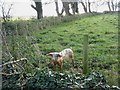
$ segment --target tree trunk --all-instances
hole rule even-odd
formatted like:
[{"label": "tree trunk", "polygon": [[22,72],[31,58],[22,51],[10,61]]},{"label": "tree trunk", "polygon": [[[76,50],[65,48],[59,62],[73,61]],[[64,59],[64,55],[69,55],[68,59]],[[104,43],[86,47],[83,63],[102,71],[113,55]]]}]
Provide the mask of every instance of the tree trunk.
[{"label": "tree trunk", "polygon": [[118,3],[118,10],[120,13],[120,0]]},{"label": "tree trunk", "polygon": [[42,2],[35,2],[36,6],[37,14],[37,16],[38,14],[37,19],[39,19],[43,18],[43,14],[42,7]]},{"label": "tree trunk", "polygon": [[86,14],[87,12],[87,8],[84,3],[85,2],[81,2],[82,5],[85,12]]},{"label": "tree trunk", "polygon": [[43,13],[42,6],[42,2],[35,2],[35,6],[31,5],[32,8],[36,10],[37,14],[37,19],[39,19],[43,18]]},{"label": "tree trunk", "polygon": [[64,11],[63,8],[60,14],[59,9],[58,2],[55,2],[56,8],[56,12],[58,16],[62,16],[62,15]]},{"label": "tree trunk", "polygon": [[63,6],[63,8],[65,11],[66,15],[71,15],[71,13],[69,11],[69,2],[62,2]]},{"label": "tree trunk", "polygon": [[90,14],[91,12],[91,7],[90,6],[91,4],[88,0],[88,7]]},{"label": "tree trunk", "polygon": [[108,0],[107,4],[108,4],[109,11],[111,11],[110,2]]},{"label": "tree trunk", "polygon": [[78,10],[78,2],[74,2],[72,3],[71,1],[71,3],[73,14],[78,13],[79,13]]},{"label": "tree trunk", "polygon": [[115,11],[115,6],[113,2],[113,0],[111,0],[111,3],[112,11]]}]

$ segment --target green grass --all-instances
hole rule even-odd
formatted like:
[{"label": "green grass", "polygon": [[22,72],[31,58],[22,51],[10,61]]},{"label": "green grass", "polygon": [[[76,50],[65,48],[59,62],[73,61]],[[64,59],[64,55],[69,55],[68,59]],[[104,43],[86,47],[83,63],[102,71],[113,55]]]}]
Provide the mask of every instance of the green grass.
[{"label": "green grass", "polygon": [[[74,57],[75,65],[79,68],[73,68],[69,61],[64,60],[63,71],[63,72],[70,73],[81,73],[83,69],[83,51],[84,35],[87,34],[89,35],[89,45],[88,54],[89,72],[98,71],[102,73],[106,78],[109,85],[118,85],[117,82],[118,76],[117,72],[118,60],[117,52],[119,51],[117,50],[118,44],[118,17],[117,13],[111,13],[113,14],[107,13],[109,14],[100,14],[96,15],[92,14],[86,14],[74,16],[56,17],[45,18],[42,20],[18,20],[12,21],[7,23],[6,27],[6,31],[7,37],[6,36],[7,45],[9,50],[6,49],[6,45],[3,45],[3,56],[2,60],[4,64],[6,62],[10,60],[11,60],[11,58],[8,52],[8,51],[17,59],[25,57],[29,60],[28,61],[24,66],[26,74],[28,75],[32,75],[37,71],[47,66],[47,65],[50,61],[49,60],[50,57],[46,55],[50,52],[59,51],[63,50],[63,49],[72,47],[72,49],[74,53]],[[39,66],[36,68],[35,64]],[[58,73],[59,72],[59,68],[57,68]]]},{"label": "green grass", "polygon": [[[80,68],[84,67],[83,66],[82,62],[83,58],[83,36],[84,34],[88,34],[89,36],[89,53],[88,57],[89,61],[90,72],[93,71],[100,71],[107,75],[106,78],[110,78],[109,77],[107,74],[111,69],[112,71],[113,77],[114,75],[113,71],[114,72],[117,73],[117,55],[118,37],[118,18],[117,14],[102,14],[100,15],[93,16],[82,18],[69,22],[64,22],[58,25],[51,26],[48,28],[36,32],[35,31],[33,36],[37,37],[36,38],[36,42],[35,44],[39,46],[39,50],[44,54],[46,58],[46,54],[53,51],[60,51],[66,48],[68,48],[72,47],[72,48],[74,52],[75,64]],[[71,68],[69,65],[66,68],[67,62],[65,62],[63,68],[66,72],[71,70]],[[112,86],[112,84],[116,84],[116,82],[117,77],[114,77],[115,80],[115,82],[109,82]],[[46,61],[48,61],[47,57],[46,59],[45,57]],[[74,72],[78,72],[80,71],[76,71]],[[114,70],[113,68],[114,66]]]}]

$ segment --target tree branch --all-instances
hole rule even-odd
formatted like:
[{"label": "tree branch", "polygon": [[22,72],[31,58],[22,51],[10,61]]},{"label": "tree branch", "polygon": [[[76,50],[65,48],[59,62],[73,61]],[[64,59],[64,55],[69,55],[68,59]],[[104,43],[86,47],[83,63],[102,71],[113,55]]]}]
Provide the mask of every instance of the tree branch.
[{"label": "tree branch", "polygon": [[37,8],[33,5],[30,6],[37,11]]},{"label": "tree branch", "polygon": [[5,11],[4,3],[2,3],[1,7],[2,11],[2,15],[4,22],[6,22],[6,18]]},{"label": "tree branch", "polygon": [[13,64],[21,61],[27,60],[27,58],[21,58],[21,59],[13,61],[10,61],[5,63],[1,65],[0,66],[1,67],[9,64]]},{"label": "tree branch", "polygon": [[14,4],[11,4],[9,9],[8,10],[7,15],[6,13],[7,18],[8,18],[13,5]]},{"label": "tree branch", "polygon": [[0,75],[11,76],[9,75],[21,74],[21,72],[16,72],[18,73],[10,73],[12,74],[4,73],[0,73]]}]

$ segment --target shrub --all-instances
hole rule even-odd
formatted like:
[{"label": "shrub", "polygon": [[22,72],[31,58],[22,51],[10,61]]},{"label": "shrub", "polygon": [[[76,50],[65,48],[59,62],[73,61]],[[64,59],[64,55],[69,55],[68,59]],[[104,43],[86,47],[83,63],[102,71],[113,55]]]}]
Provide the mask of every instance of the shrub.
[{"label": "shrub", "polygon": [[[111,87],[108,85],[107,84],[105,79],[103,75],[98,72],[93,72],[87,75],[76,74],[66,73],[61,73],[49,70],[49,72],[46,68],[41,70],[40,70],[36,72],[33,76],[27,76],[26,79],[26,83],[24,85],[24,89],[30,89],[28,90],[35,89],[42,89],[49,88],[47,89],[58,88],[76,88],[83,89],[81,88],[88,89],[96,89],[94,90],[98,89],[102,90],[102,89],[104,90],[112,88],[115,88],[116,90],[120,90],[119,89],[116,85],[116,88],[115,86]],[[17,87],[19,88],[20,87],[19,83],[20,75],[16,75],[18,76],[16,78],[11,78],[16,76],[12,75],[6,78],[9,79],[3,83],[3,90],[6,88],[10,88],[13,89]],[[12,79],[13,80],[16,79],[14,80],[16,81],[11,83]]]}]

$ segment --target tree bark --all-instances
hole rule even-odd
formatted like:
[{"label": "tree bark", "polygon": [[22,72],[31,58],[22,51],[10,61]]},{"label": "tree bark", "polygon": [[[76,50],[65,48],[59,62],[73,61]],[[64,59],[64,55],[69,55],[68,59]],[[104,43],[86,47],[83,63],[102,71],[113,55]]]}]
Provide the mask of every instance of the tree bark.
[{"label": "tree bark", "polygon": [[64,10],[62,9],[61,13],[60,14],[59,9],[58,2],[55,2],[56,8],[56,12],[58,16],[62,16]]},{"label": "tree bark", "polygon": [[36,10],[37,14],[37,19],[39,19],[43,18],[43,13],[42,6],[42,2],[37,2],[33,1],[35,2],[35,6],[31,5],[32,8]]},{"label": "tree bark", "polygon": [[71,13],[69,11],[69,2],[62,2],[63,6],[63,10],[65,11],[66,15],[71,15]]},{"label": "tree bark", "polygon": [[110,2],[108,0],[107,4],[108,4],[109,11],[111,11]]},{"label": "tree bark", "polygon": [[111,3],[112,11],[115,11],[115,6],[113,2],[113,0],[111,0]]},{"label": "tree bark", "polygon": [[91,5],[90,7],[91,4],[88,0],[88,7],[90,14],[91,12]]},{"label": "tree bark", "polygon": [[118,12],[120,12],[120,0],[118,3]]},{"label": "tree bark", "polygon": [[78,8],[78,2],[74,2],[72,3],[71,1],[71,3],[73,14],[78,13],[79,13]]}]

